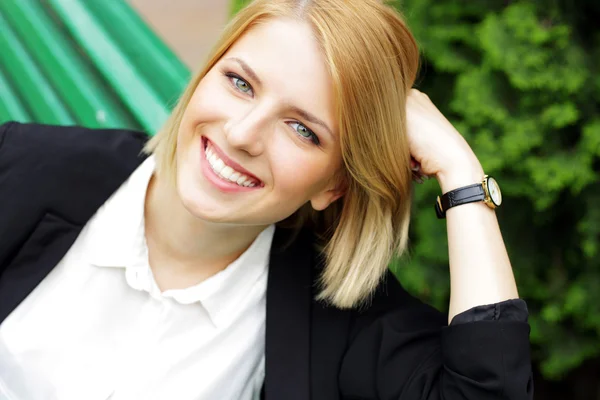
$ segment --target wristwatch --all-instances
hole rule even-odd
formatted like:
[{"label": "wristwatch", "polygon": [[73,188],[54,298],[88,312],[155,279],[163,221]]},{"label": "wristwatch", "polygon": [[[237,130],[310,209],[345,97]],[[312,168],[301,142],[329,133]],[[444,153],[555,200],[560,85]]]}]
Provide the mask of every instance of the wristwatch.
[{"label": "wristwatch", "polygon": [[436,213],[437,217],[441,219],[445,218],[447,209],[460,205],[475,202],[483,201],[489,207],[494,209],[500,206],[502,202],[502,196],[501,191],[497,182],[492,176],[485,175],[483,181],[479,183],[459,188],[448,192],[438,197],[435,206]]}]

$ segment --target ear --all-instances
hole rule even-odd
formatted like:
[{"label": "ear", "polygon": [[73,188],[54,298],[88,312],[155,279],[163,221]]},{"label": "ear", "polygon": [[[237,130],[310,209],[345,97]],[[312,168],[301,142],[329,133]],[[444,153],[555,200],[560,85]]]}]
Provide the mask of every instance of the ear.
[{"label": "ear", "polygon": [[326,189],[312,197],[310,200],[312,208],[317,211],[322,211],[326,209],[330,204],[334,202],[340,198],[345,194],[347,190],[347,186],[344,184],[338,184],[338,185],[331,188]]}]

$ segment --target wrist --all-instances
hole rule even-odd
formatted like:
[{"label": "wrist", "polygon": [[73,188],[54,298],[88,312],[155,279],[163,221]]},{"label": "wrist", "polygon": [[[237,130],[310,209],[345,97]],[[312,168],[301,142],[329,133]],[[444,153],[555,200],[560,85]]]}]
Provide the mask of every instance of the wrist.
[{"label": "wrist", "polygon": [[457,167],[447,171],[440,171],[436,177],[441,189],[442,194],[446,193],[455,189],[481,182],[484,177],[484,171],[480,164],[476,164],[468,166],[462,167]]}]

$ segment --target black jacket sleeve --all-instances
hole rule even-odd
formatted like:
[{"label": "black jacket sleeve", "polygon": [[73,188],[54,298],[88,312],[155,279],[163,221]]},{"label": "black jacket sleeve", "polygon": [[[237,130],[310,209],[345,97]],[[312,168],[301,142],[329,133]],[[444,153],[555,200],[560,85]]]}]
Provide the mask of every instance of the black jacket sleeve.
[{"label": "black jacket sleeve", "polygon": [[453,318],[450,324],[452,326],[457,324],[481,321],[514,321],[527,322],[528,318],[528,309],[525,301],[521,299],[514,299],[488,305],[478,306],[457,315]]},{"label": "black jacket sleeve", "polygon": [[1,125],[0,126],[0,150],[2,147],[3,141],[7,131],[14,122],[7,122]]},{"label": "black jacket sleeve", "polygon": [[355,317],[351,334],[351,342],[343,360],[340,378],[340,387],[343,399],[398,400],[529,400],[533,398],[529,338],[529,328],[525,303],[521,299],[475,308],[456,316],[448,327],[445,315],[413,298],[390,275],[385,285],[376,294],[370,307]]}]

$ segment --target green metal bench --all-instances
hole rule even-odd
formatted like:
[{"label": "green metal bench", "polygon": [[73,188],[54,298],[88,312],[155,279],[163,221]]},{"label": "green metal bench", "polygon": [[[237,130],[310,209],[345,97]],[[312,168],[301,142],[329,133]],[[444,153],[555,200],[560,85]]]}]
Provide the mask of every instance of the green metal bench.
[{"label": "green metal bench", "polygon": [[189,79],[189,71],[164,43],[157,37],[124,0],[99,1],[95,0],[0,0],[0,123],[10,120],[93,127],[114,127],[139,129],[152,134],[162,125]]}]

